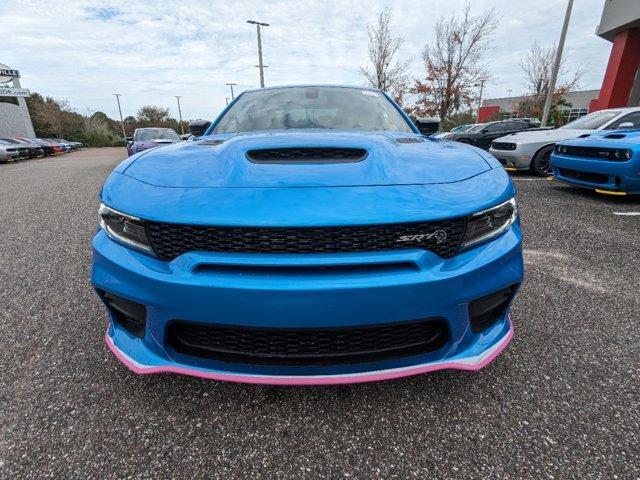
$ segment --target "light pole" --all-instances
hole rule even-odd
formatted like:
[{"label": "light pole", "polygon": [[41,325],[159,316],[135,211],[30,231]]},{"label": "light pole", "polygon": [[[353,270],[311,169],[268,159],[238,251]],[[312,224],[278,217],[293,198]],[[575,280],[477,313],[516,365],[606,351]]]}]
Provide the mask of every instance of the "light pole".
[{"label": "light pole", "polygon": [[481,79],[478,84],[477,84],[473,86],[478,86],[480,87],[479,94],[479,100],[477,113],[476,118],[476,123],[479,123],[480,110],[482,103],[483,90],[484,84],[486,81],[485,79]]},{"label": "light pole", "polygon": [[119,98],[121,94],[116,93],[112,94],[116,97],[121,122],[123,137],[126,145],[127,139],[126,132],[123,119],[121,107]]},{"label": "light pole", "polygon": [[257,66],[260,71],[260,83],[262,89],[265,85],[264,82],[264,68],[262,54],[261,35],[261,31],[260,26],[269,26],[269,24],[256,21],[252,20],[247,20],[247,24],[255,24],[257,29],[257,37],[258,47],[259,63]]},{"label": "light pole", "polygon": [[549,85],[541,122],[541,127],[545,127],[548,119],[556,83],[558,73],[561,63],[562,55],[565,41],[573,4],[573,0],[568,0],[568,2],[561,34],[556,53],[555,61],[553,67],[552,74]]},{"label": "light pole", "polygon": [[231,96],[232,101],[235,97],[234,96],[234,92],[233,87],[238,84],[236,83],[226,83],[226,85],[230,86]]},{"label": "light pole", "polygon": [[181,111],[180,98],[183,98],[180,96],[176,95],[175,97],[177,100],[179,115],[180,123],[181,133],[184,134],[184,130],[182,116]]}]

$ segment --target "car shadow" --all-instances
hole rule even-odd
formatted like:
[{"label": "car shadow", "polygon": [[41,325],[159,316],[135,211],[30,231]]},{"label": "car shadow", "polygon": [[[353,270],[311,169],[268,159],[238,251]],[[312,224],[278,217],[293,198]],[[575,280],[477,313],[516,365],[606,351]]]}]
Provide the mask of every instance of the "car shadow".
[{"label": "car shadow", "polygon": [[563,194],[567,194],[577,199],[590,200],[614,206],[633,205],[638,205],[640,202],[640,195],[614,195],[602,194],[590,189],[578,187],[574,187],[570,185],[565,185],[554,181],[551,185],[552,189]]}]

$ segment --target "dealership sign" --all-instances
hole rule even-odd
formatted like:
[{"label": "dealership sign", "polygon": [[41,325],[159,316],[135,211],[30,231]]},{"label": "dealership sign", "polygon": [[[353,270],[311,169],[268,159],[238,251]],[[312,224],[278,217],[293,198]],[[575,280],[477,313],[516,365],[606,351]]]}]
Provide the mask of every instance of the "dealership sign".
[{"label": "dealership sign", "polygon": [[[30,97],[30,91],[20,85],[20,72],[4,64],[0,63],[0,97],[14,97],[17,101],[16,109],[17,115],[8,115],[12,118],[7,118],[7,115],[3,115],[3,120],[0,124],[0,137],[23,137],[35,138],[35,133],[29,112],[25,97]],[[0,105],[5,113],[13,105],[9,105],[5,102],[0,102]]]},{"label": "dealership sign", "polygon": [[0,64],[0,83],[7,83],[15,78],[19,78],[20,74],[18,70],[12,69],[7,66],[3,64]]},{"label": "dealership sign", "polygon": [[24,88],[6,87],[0,86],[0,96],[15,97],[30,97],[30,91]]}]

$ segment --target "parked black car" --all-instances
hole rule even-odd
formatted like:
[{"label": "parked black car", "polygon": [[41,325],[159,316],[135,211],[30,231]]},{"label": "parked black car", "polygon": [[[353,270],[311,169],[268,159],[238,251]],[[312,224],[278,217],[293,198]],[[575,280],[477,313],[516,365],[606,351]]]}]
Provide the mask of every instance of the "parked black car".
[{"label": "parked black car", "polygon": [[51,143],[41,139],[35,138],[19,137],[14,139],[17,140],[32,143],[39,147],[43,150],[45,156],[51,156],[58,153],[62,153],[62,149],[56,147]]},{"label": "parked black car", "polygon": [[18,147],[28,148],[29,158],[37,158],[42,157],[47,155],[47,153],[43,147],[37,143],[32,139],[13,138],[5,139],[5,140],[14,143]]},{"label": "parked black car", "polygon": [[506,135],[522,131],[539,129],[540,125],[528,119],[513,119],[511,120],[498,121],[485,123],[464,132],[454,133],[447,137],[447,140],[451,140],[469,144],[487,150],[489,149],[493,140]]}]

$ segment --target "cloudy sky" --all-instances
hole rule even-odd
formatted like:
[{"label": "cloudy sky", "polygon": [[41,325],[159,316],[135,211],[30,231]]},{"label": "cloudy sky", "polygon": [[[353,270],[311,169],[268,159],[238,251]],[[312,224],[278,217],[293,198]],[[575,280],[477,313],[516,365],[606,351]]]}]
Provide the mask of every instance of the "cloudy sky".
[{"label": "cloudy sky", "polygon": [[[366,25],[375,21],[376,13],[387,3],[394,11],[394,31],[405,39],[401,52],[401,58],[412,58],[411,75],[418,78],[423,71],[420,53],[426,43],[432,41],[434,24],[440,16],[448,16],[463,9],[465,0],[359,0],[199,1],[162,2],[86,0],[74,2],[0,1],[3,35],[0,62],[21,71],[23,87],[57,98],[66,99],[81,113],[100,109],[115,119],[118,114],[113,92],[121,93],[124,116],[134,114],[139,107],[146,104],[165,106],[177,117],[175,95],[182,95],[183,118],[211,118],[222,108],[229,93],[225,82],[236,82],[241,90],[259,86],[255,27],[245,24],[247,19],[257,19],[272,24],[262,32],[267,85],[314,83],[363,84],[358,68],[366,64]],[[493,48],[486,56],[494,77],[487,89],[488,96],[498,97],[521,93],[524,87],[519,62],[534,40],[548,46],[557,42],[567,0],[472,0],[473,12],[494,7],[499,20]],[[605,0],[576,0],[565,49],[566,62],[569,69],[581,66],[586,69],[581,88],[599,88],[611,45],[594,34]]]}]

